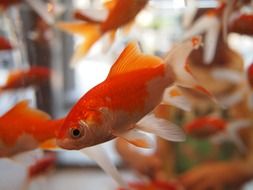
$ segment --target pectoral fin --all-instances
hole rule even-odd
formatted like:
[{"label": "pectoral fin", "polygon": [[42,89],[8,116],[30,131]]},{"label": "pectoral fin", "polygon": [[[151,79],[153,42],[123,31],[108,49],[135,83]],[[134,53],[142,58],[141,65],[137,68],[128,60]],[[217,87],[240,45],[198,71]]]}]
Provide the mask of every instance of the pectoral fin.
[{"label": "pectoral fin", "polygon": [[132,129],[127,131],[127,132],[116,134],[115,135],[124,139],[130,143],[138,147],[145,148],[149,148],[153,147],[154,143],[150,137],[146,134],[136,129],[136,126],[138,129],[138,125],[136,125],[135,128]]},{"label": "pectoral fin", "polygon": [[166,140],[178,142],[184,141],[186,137],[182,129],[165,119],[157,118],[154,114],[150,114],[141,119],[137,124],[138,125],[138,129],[149,133],[152,133]]},{"label": "pectoral fin", "polygon": [[188,100],[183,94],[179,87],[175,86],[173,86],[168,88],[167,88],[164,93],[163,98],[163,103],[171,105],[181,109],[185,111],[190,111],[191,109],[191,104]]}]

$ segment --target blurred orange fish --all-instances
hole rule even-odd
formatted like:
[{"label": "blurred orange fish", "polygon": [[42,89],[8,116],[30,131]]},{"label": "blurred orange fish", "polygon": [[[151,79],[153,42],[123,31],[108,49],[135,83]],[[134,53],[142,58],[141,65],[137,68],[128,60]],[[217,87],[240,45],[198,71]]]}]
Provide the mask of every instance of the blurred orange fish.
[{"label": "blurred orange fish", "polygon": [[13,48],[9,41],[5,38],[1,36],[0,37],[0,51],[5,50],[11,50]]},{"label": "blurred orange fish", "polygon": [[11,90],[21,88],[25,88],[31,86],[38,86],[43,84],[49,81],[49,80],[51,73],[50,69],[49,69],[46,67],[33,66],[27,70],[22,70],[12,71],[9,75],[6,82],[3,86],[0,86],[0,90]]},{"label": "blurred orange fish", "polygon": [[238,17],[234,18],[231,22],[229,26],[229,30],[232,32],[235,32],[240,34],[249,35],[253,35],[253,15],[251,14],[242,14]]},{"label": "blurred orange fish", "polygon": [[218,117],[204,116],[206,117],[201,117],[194,120],[187,124],[186,124],[184,128],[186,133],[199,138],[206,138],[217,133],[218,132],[225,130],[226,125],[227,125],[226,121]]},{"label": "blurred orange fish", "polygon": [[[86,54],[93,44],[104,34],[110,31],[112,31],[118,28],[131,22],[136,16],[145,6],[149,0],[114,0],[113,6],[109,10],[109,14],[105,21],[100,22],[90,18],[90,23],[71,23],[59,22],[57,25],[59,28],[65,31],[83,36],[85,39],[83,43],[76,49],[72,59],[72,64],[77,61]],[[82,18],[87,21],[89,21],[87,15],[82,15]],[[80,15],[77,16],[80,17]]]},{"label": "blurred orange fish", "polygon": [[240,137],[239,133],[238,135],[239,130],[245,127],[248,127],[252,125],[252,122],[248,119],[236,119],[236,121],[228,122],[223,119],[223,118],[212,116],[204,116],[195,119],[189,123],[184,126],[184,127],[186,134],[199,138],[209,138],[215,143],[219,144],[222,142],[226,141],[230,141],[234,143],[237,146],[238,150],[244,153],[246,150],[246,148]]},{"label": "blurred orange fish", "polygon": [[37,148],[41,146],[45,148],[52,148],[55,146],[53,142],[56,134],[56,130],[62,123],[64,119],[55,120],[51,120],[49,115],[37,109],[28,106],[28,101],[25,100],[18,103],[6,113],[0,117],[0,157],[10,156],[21,152],[31,150]]},{"label": "blurred orange fish", "polygon": [[[181,141],[185,138],[181,130],[172,125],[166,126],[151,125],[152,122],[155,122],[155,117],[151,114],[138,124],[135,124],[150,112],[163,101],[163,94],[166,88],[174,84],[201,91],[211,96],[203,87],[199,86],[190,73],[189,67],[186,65],[186,59],[192,50],[198,47],[201,42],[201,38],[195,37],[193,39],[179,44],[172,49],[164,60],[154,56],[142,54],[135,43],[130,43],[121,54],[118,59],[112,67],[106,80],[94,87],[81,98],[74,106],[67,116],[65,121],[58,134],[57,144],[62,147],[68,149],[80,149],[102,143],[110,140],[116,137],[120,137],[137,146],[144,147],[149,147],[151,143],[137,129],[150,132],[169,140]],[[176,96],[181,95],[175,91],[171,96]],[[172,134],[171,131],[178,131]]]}]

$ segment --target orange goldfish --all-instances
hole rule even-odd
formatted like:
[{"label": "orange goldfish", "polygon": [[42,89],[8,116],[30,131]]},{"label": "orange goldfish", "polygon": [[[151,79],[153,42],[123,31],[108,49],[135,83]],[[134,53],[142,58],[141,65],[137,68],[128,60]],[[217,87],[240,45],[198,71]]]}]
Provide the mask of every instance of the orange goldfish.
[{"label": "orange goldfish", "polygon": [[3,37],[1,35],[0,37],[0,51],[5,50],[11,50],[13,48],[9,41]]},{"label": "orange goldfish", "polygon": [[50,69],[49,69],[45,67],[34,66],[26,70],[19,70],[11,72],[8,77],[6,83],[2,86],[0,86],[0,90],[11,90],[21,88],[25,88],[31,86],[38,86],[43,84],[49,80],[51,73]]},{"label": "orange goldfish", "polygon": [[[80,149],[102,143],[110,140],[116,137],[120,137],[137,146],[144,147],[149,147],[150,143],[144,137],[137,129],[148,132],[151,132],[166,139],[180,141],[184,139],[184,136],[180,130],[174,126],[152,125],[156,117],[149,115],[144,120],[140,120],[162,102],[163,94],[166,88],[174,84],[180,85],[185,87],[197,89],[211,96],[203,87],[199,86],[190,73],[189,67],[185,65],[186,59],[192,50],[198,47],[201,42],[201,38],[195,37],[176,46],[175,46],[164,60],[154,56],[142,54],[135,43],[130,43],[121,54],[118,59],[112,67],[106,80],[96,86],[86,93],[74,106],[67,116],[57,135],[57,144],[61,147],[68,149]],[[177,93],[172,93],[172,96],[177,96]]]},{"label": "orange goldfish", "polygon": [[226,121],[218,117],[214,117],[206,116],[205,117],[201,117],[194,120],[187,124],[186,124],[184,128],[186,133],[200,138],[202,137],[203,138],[209,137],[212,135],[217,133],[218,132],[225,130],[226,124],[227,124]]},{"label": "orange goldfish", "polygon": [[[95,20],[91,18],[91,23],[85,23],[81,22],[75,23],[70,23],[60,22],[56,25],[61,29],[68,32],[77,34],[83,36],[85,39],[82,44],[77,47],[74,54],[71,62],[73,64],[86,54],[93,44],[104,34],[110,31],[113,31],[118,28],[131,22],[136,16],[145,6],[149,0],[114,0],[113,7],[109,8],[109,13],[105,21],[100,22]],[[88,21],[87,17],[85,14],[85,20]]]},{"label": "orange goldfish", "polygon": [[232,20],[229,26],[229,28],[231,32],[235,32],[241,34],[249,35],[253,35],[253,15],[251,14],[241,14],[241,15],[237,17]]},{"label": "orange goldfish", "polygon": [[251,125],[251,121],[246,119],[242,119],[231,122],[228,122],[223,119],[219,117],[211,116],[204,116],[195,119],[189,123],[184,126],[185,132],[190,135],[199,138],[211,138],[212,141],[216,143],[220,143],[224,141],[232,141],[237,147],[241,152],[245,152],[246,148],[243,142],[242,142],[238,133],[238,129],[239,130],[244,127],[248,127]]},{"label": "orange goldfish", "polygon": [[55,137],[56,130],[62,123],[64,119],[54,120],[50,120],[50,117],[45,113],[37,109],[32,108],[28,106],[28,101],[22,101],[18,103],[6,113],[0,117],[0,157],[10,156],[21,152],[34,149],[40,146],[44,145],[45,148],[50,146],[53,141]]}]

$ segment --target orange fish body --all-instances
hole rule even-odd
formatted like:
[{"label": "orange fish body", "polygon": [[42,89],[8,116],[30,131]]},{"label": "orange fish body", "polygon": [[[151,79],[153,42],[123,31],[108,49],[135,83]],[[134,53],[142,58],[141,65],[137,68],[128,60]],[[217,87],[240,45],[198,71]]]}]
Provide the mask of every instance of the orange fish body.
[{"label": "orange fish body", "polygon": [[235,32],[240,34],[249,35],[253,35],[253,15],[251,14],[243,14],[241,15],[232,21],[229,27],[229,28],[231,32]]},{"label": "orange fish body", "polygon": [[217,133],[222,131],[226,129],[227,124],[223,119],[216,117],[211,117],[207,116],[205,117],[201,117],[194,120],[187,124],[184,128],[186,132],[186,133],[199,138],[204,138],[209,137]]},{"label": "orange fish body", "polygon": [[38,86],[43,84],[46,82],[48,82],[50,77],[51,73],[50,69],[43,67],[34,66],[27,70],[19,70],[11,72],[7,79],[6,84],[0,87],[1,90],[8,90],[21,88],[25,88],[31,86]]},{"label": "orange fish body", "polygon": [[253,89],[253,63],[248,67],[247,72],[247,78],[249,82],[251,88]]},{"label": "orange fish body", "polygon": [[10,156],[15,154],[21,152],[34,149],[45,142],[54,138],[55,138],[56,129],[62,124],[63,119],[55,120],[50,120],[49,116],[43,112],[33,108],[28,107],[28,101],[22,101],[17,103],[14,107],[2,116],[0,118],[0,157],[6,156]]},{"label": "orange fish body", "polygon": [[98,21],[92,18],[89,18],[87,15],[78,13],[74,15],[79,19],[87,21],[89,23],[67,23],[61,22],[57,24],[59,28],[67,32],[78,34],[84,37],[85,41],[77,48],[74,54],[72,59],[72,63],[74,63],[84,56],[96,41],[104,34],[109,31],[114,32],[116,29],[129,23],[135,18],[139,11],[143,9],[149,0],[114,0],[113,5],[110,9],[108,17],[103,21]]},{"label": "orange fish body", "polygon": [[[146,68],[129,71],[130,72],[117,73],[118,68],[114,67],[105,81],[93,88],[87,93],[77,102],[68,115],[63,125],[59,134],[59,138],[62,138],[64,143],[64,138],[70,133],[67,131],[83,125],[92,126],[87,128],[85,138],[81,139],[85,142],[80,143],[80,146],[72,145],[73,144],[68,142],[61,144],[64,148],[71,149],[79,149],[85,146],[92,146],[112,139],[116,137],[116,133],[127,131],[131,126],[156,107],[160,102],[165,88],[174,82],[173,74],[171,71],[170,75],[166,74],[166,68],[161,59],[153,57],[154,64],[154,68]],[[89,134],[95,133],[97,131],[95,137]],[[152,94],[153,91],[157,92]]]},{"label": "orange fish body", "polygon": [[0,51],[5,50],[11,50],[13,48],[8,40],[3,37],[0,36]]},{"label": "orange fish body", "polygon": [[[172,50],[170,55],[163,60],[157,57],[142,54],[139,50],[136,44],[130,43],[125,49],[112,67],[106,80],[96,86],[89,91],[76,103],[67,116],[57,135],[57,145],[63,148],[70,149],[80,149],[102,143],[117,137],[122,137],[129,142],[135,145],[147,148],[147,144],[140,138],[140,134],[134,129],[139,127],[136,123],[161,103],[165,89],[170,86],[176,81],[189,87],[196,87],[194,82],[190,82],[192,79],[188,69],[185,65],[185,59],[196,45],[198,46],[199,42],[192,40],[177,46],[176,50]],[[185,75],[185,79],[178,77],[178,72]],[[181,57],[180,61],[175,59],[180,51]],[[152,122],[154,120],[149,118],[145,125]],[[176,64],[168,64],[169,60]],[[141,130],[145,131],[142,126]],[[151,133],[155,133],[153,129]],[[178,67],[175,70],[174,66]]]}]

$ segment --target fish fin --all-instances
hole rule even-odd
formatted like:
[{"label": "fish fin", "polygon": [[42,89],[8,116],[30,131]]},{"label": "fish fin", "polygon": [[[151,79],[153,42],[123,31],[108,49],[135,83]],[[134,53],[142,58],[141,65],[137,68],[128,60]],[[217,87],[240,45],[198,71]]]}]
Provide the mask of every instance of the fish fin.
[{"label": "fish fin", "polygon": [[100,25],[99,24],[87,23],[80,22],[74,23],[70,23],[60,22],[55,25],[58,27],[58,28],[67,32],[80,35],[84,37],[84,41],[79,45],[78,46],[75,51],[73,57],[72,55],[71,64],[72,66],[84,56],[88,53],[88,51],[92,46],[102,35],[103,34],[100,29]]},{"label": "fish fin", "polygon": [[213,61],[215,54],[218,40],[220,29],[220,22],[218,18],[213,16],[209,23],[211,27],[209,29],[206,33],[205,37],[204,48],[204,53],[203,57],[204,61],[205,64],[209,64]]},{"label": "fish fin", "polygon": [[109,175],[122,187],[126,187],[127,188],[128,186],[122,177],[117,169],[111,161],[110,159],[104,150],[101,145],[96,145],[98,146],[94,146],[83,149],[80,150],[80,152],[86,155],[90,158],[92,159]]},{"label": "fish fin", "polygon": [[128,142],[138,147],[145,148],[152,148],[154,145],[154,143],[150,137],[146,134],[134,128],[133,129],[126,131],[128,132],[113,134],[116,136],[124,139]]},{"label": "fish fin", "polygon": [[172,87],[167,88],[164,93],[163,98],[163,103],[171,105],[181,109],[185,111],[190,111],[192,107],[191,102],[184,96],[179,87],[175,86],[170,86]]},{"label": "fish fin", "polygon": [[39,147],[44,150],[52,150],[59,149],[59,148],[56,143],[56,140],[54,139],[50,139],[46,141],[42,143],[41,143]]},{"label": "fish fin", "polygon": [[244,96],[244,94],[243,90],[241,91],[242,90],[238,90],[228,95],[223,96],[225,97],[218,98],[218,100],[223,107],[224,108],[228,108],[237,104],[242,100],[243,100]]},{"label": "fish fin", "polygon": [[40,110],[33,108],[29,107],[28,102],[28,100],[24,100],[19,102],[6,113],[1,117],[5,117],[16,118],[27,117],[31,117],[35,119],[44,120],[49,120],[50,118],[50,116],[46,113]]},{"label": "fish fin", "polygon": [[201,41],[202,41],[200,36],[195,36],[190,39],[185,41],[178,44],[173,48],[172,49],[165,58],[165,63],[169,64],[173,69],[173,70],[176,75],[176,85],[183,87],[188,88],[194,89],[201,92],[208,96],[211,100],[217,103],[217,101],[213,95],[206,89],[198,83],[196,79],[195,79],[189,66],[187,60],[188,57],[193,50],[198,48],[202,43]]},{"label": "fish fin", "polygon": [[226,131],[230,140],[235,144],[240,152],[245,153],[246,151],[246,147],[241,138],[239,135],[239,130],[243,128],[250,127],[252,125],[252,121],[248,119],[242,119],[232,122],[229,123]]},{"label": "fish fin", "polygon": [[107,78],[123,73],[145,68],[155,67],[161,64],[163,64],[163,60],[155,56],[142,54],[137,44],[138,43],[132,42],[130,43],[129,43],[120,55],[116,62],[113,65],[110,70],[109,74]]},{"label": "fish fin", "polygon": [[108,10],[112,10],[117,2],[116,0],[103,0],[103,6]]},{"label": "fish fin", "polygon": [[243,81],[243,77],[241,72],[235,70],[229,69],[225,69],[219,68],[221,69],[215,69],[211,71],[211,74],[213,78],[217,80],[221,80],[228,81],[235,84],[239,84]]},{"label": "fish fin", "polygon": [[140,120],[137,124],[138,125],[137,129],[142,130],[142,131],[154,134],[166,140],[172,141],[179,142],[185,141],[186,138],[184,133],[182,129],[174,124],[165,119],[155,117],[155,115],[153,114],[149,114]]},{"label": "fish fin", "polygon": [[186,7],[183,15],[183,19],[182,24],[184,28],[188,28],[191,24],[196,14],[198,8],[197,5],[197,1],[195,0],[188,0],[186,1],[187,5]]},{"label": "fish fin", "polygon": [[54,22],[54,18],[52,14],[47,10],[47,5],[46,7],[45,3],[40,0],[35,0],[37,1],[31,0],[25,0],[34,10],[48,25],[52,25]]}]

